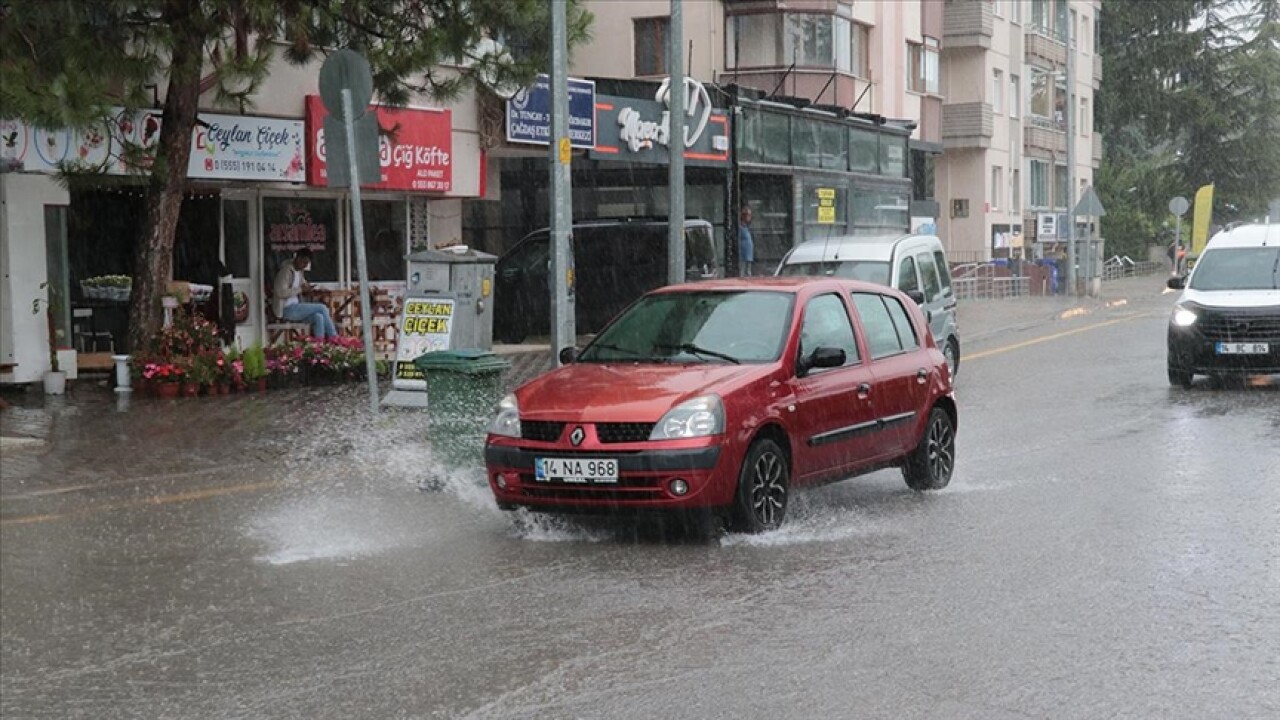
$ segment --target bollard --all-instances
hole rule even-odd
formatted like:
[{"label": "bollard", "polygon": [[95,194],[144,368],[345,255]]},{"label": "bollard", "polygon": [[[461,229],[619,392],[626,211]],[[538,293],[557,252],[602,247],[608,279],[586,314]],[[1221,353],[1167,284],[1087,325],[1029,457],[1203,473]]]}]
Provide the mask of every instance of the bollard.
[{"label": "bollard", "polygon": [[116,378],[116,385],[114,389],[116,393],[127,393],[132,392],[130,372],[128,363],[130,355],[113,355],[111,359],[115,362]]}]

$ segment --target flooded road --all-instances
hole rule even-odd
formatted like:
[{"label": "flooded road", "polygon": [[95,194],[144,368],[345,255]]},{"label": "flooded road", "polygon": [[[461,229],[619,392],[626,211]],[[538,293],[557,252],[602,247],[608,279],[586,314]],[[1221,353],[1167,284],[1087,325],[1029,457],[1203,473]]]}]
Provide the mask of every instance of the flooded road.
[{"label": "flooded road", "polygon": [[799,494],[781,531],[749,537],[639,523],[560,519],[497,511],[476,469],[430,468],[416,415],[360,420],[360,389],[297,392],[285,399],[231,398],[204,417],[175,402],[165,422],[104,410],[92,424],[70,415],[51,431],[58,453],[6,447],[0,528],[0,714],[7,717],[426,718],[792,718],[847,717],[922,718],[1277,717],[1280,711],[1280,392],[1277,383],[1171,390],[1164,376],[1164,331],[1171,298],[1154,292],[1102,312],[985,338],[969,347],[961,378],[957,471],[948,490],[914,495],[893,470]]}]

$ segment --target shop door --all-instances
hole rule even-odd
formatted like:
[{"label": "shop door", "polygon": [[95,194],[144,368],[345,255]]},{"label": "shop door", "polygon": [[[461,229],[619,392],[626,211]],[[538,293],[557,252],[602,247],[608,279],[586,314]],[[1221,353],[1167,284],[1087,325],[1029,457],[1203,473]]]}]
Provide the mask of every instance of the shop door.
[{"label": "shop door", "polygon": [[258,195],[252,191],[224,191],[221,195],[221,259],[231,277],[236,321],[236,342],[242,349],[262,341],[262,327],[264,315],[260,228],[258,217]]}]

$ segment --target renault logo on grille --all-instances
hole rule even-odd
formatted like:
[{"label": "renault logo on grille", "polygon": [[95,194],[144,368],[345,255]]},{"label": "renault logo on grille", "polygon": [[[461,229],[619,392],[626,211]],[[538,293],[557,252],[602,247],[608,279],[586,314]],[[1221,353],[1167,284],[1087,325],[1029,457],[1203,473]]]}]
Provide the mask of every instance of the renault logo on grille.
[{"label": "renault logo on grille", "polygon": [[582,426],[578,426],[570,433],[570,440],[573,446],[580,446],[585,437],[585,432]]}]

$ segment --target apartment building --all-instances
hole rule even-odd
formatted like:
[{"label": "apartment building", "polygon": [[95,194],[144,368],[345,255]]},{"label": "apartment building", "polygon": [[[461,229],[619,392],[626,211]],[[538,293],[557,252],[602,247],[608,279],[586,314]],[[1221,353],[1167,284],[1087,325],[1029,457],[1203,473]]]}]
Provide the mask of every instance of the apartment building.
[{"label": "apartment building", "polygon": [[[940,230],[955,258],[978,261],[994,257],[1042,257],[1059,251],[1068,231],[1065,216],[1079,199],[1101,161],[1102,139],[1094,130],[1094,95],[1101,82],[1102,66],[1097,47],[1100,0],[946,0],[945,5],[941,80],[945,101],[942,112],[943,153],[936,165],[937,194],[941,205]],[[1075,144],[1075,188],[1071,187],[1068,144]],[[1072,93],[1068,93],[1068,59],[1074,62]]]}]

